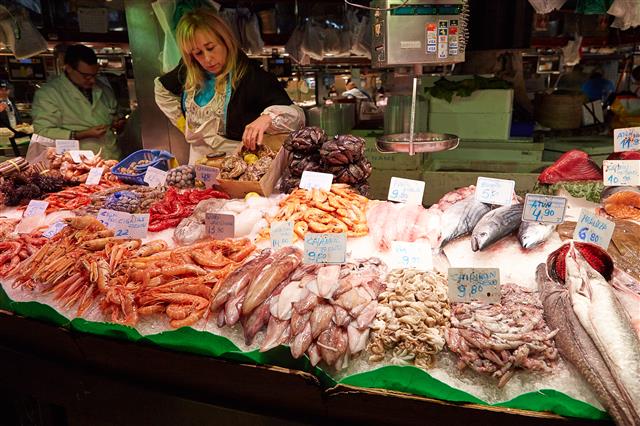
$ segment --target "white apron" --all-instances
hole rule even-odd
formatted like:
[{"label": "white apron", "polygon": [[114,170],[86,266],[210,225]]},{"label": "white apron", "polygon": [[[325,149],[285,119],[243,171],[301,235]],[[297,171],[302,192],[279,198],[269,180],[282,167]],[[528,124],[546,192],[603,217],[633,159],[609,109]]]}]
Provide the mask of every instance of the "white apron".
[{"label": "white apron", "polygon": [[189,164],[192,165],[197,161],[213,151],[223,151],[227,153],[233,153],[237,149],[239,142],[227,139],[223,136],[225,127],[224,119],[226,114],[224,114],[230,95],[230,84],[227,84],[227,89],[226,93],[216,92],[212,99],[205,105],[201,107],[195,102],[193,90],[186,93],[185,102],[185,116],[186,120],[185,129],[185,138],[190,146]]}]

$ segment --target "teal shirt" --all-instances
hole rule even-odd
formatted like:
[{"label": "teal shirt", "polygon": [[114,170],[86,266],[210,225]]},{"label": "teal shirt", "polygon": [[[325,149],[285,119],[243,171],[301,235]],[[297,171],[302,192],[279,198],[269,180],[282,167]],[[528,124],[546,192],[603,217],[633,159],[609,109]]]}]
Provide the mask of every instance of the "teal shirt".
[{"label": "teal shirt", "polygon": [[[199,107],[203,107],[211,101],[215,95],[216,91],[215,87],[216,83],[215,75],[211,73],[206,73],[206,79],[203,88],[196,93],[194,97],[194,101]],[[231,86],[229,82],[227,86],[223,112],[223,123],[226,123],[227,110],[231,94]],[[185,103],[186,101],[186,92],[183,92],[182,97],[182,109],[184,113],[186,109]]]}]

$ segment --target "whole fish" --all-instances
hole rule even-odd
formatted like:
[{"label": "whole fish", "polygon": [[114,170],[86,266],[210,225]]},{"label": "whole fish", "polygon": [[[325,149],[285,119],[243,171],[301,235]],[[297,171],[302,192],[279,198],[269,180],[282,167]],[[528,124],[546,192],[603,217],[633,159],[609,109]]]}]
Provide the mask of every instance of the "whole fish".
[{"label": "whole fish", "polygon": [[574,312],[585,330],[590,336],[603,357],[613,372],[617,375],[634,402],[635,413],[640,413],[640,343],[632,326],[629,319],[616,299],[612,286],[588,263],[577,249],[572,246],[566,254],[566,276],[565,281],[569,291]]},{"label": "whole fish", "polygon": [[611,284],[617,299],[626,312],[631,322],[632,326],[635,330],[639,340],[640,338],[640,282],[625,272],[617,268],[614,271],[613,277]]},{"label": "whole fish", "polygon": [[489,246],[515,231],[520,226],[524,205],[519,203],[508,206],[504,206],[491,211],[484,215],[473,229],[471,240],[471,245],[474,252],[485,248]]},{"label": "whole fish", "polygon": [[520,243],[523,248],[528,249],[535,247],[546,241],[553,233],[556,229],[556,225],[535,222],[523,221],[521,222],[518,232],[518,238]]},{"label": "whole fish", "polygon": [[473,195],[472,195],[450,206],[442,215],[441,220],[441,241],[440,248],[444,247],[447,243],[459,237],[471,232],[484,215],[488,213],[491,209],[490,205],[477,201]]},{"label": "whole fish", "polygon": [[604,407],[614,419],[618,425],[630,426],[639,424],[640,417],[633,407],[633,403],[630,396],[621,385],[618,377],[614,374],[581,324],[573,310],[568,288],[557,282],[552,281],[548,276],[545,264],[540,264],[536,271],[536,277],[539,287],[544,310],[545,321],[550,328],[558,330],[555,339],[556,346],[563,358],[575,366],[583,377],[593,389]]}]

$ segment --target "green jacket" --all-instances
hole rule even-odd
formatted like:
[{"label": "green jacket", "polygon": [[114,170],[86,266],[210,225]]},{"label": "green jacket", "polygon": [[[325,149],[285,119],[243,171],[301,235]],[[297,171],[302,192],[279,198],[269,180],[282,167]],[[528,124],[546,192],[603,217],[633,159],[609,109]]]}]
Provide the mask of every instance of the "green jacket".
[{"label": "green jacket", "polygon": [[[36,134],[52,139],[70,139],[70,131],[82,131],[100,125],[111,125],[117,110],[117,101],[111,88],[100,80],[97,80],[92,90],[93,105],[88,100],[80,91],[66,76],[62,74],[43,85],[40,89],[36,91],[32,106],[33,126]],[[102,148],[102,157],[106,159],[120,159],[120,152],[116,144],[116,135],[109,129],[101,139],[84,139],[80,141],[80,149],[91,150],[96,153]]]}]

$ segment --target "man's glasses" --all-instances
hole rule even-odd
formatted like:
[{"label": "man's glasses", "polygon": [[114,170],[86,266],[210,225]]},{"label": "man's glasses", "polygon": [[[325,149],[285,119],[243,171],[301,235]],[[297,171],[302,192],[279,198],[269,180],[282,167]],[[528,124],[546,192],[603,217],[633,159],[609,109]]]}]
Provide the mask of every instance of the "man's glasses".
[{"label": "man's glasses", "polygon": [[75,72],[79,73],[85,80],[95,79],[99,73],[88,73],[82,72],[76,69],[77,68],[72,68]]}]

